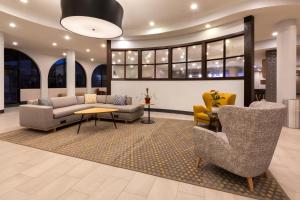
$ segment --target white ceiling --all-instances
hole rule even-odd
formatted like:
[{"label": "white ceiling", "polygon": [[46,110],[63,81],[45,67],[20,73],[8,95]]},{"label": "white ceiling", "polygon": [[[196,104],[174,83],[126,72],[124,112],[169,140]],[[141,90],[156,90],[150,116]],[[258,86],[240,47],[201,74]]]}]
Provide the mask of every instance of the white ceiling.
[{"label": "white ceiling", "polygon": [[[205,29],[205,24],[209,23],[213,26],[216,26],[234,21],[239,20],[248,15],[254,15],[256,20],[256,41],[270,39],[276,23],[284,19],[293,18],[298,19],[300,31],[300,0],[118,0],[124,8],[125,13],[123,26],[124,30],[124,37],[132,39],[140,39],[159,38],[185,34]],[[0,31],[6,32],[6,41],[9,46],[12,41],[16,40],[25,48],[48,52],[59,55],[66,49],[75,49],[79,56],[86,59],[95,58],[98,63],[105,62],[106,58],[105,49],[100,46],[105,40],[100,40],[88,38],[69,33],[61,28],[59,21],[61,13],[60,8],[60,0],[28,0],[29,4],[23,4],[18,0],[0,0]],[[190,11],[190,3],[198,3],[199,8],[195,11]],[[12,21],[17,23],[17,28],[13,29],[9,28],[8,23]],[[64,41],[63,36],[68,33],[72,38],[70,41]],[[148,26],[151,20],[155,21],[155,27]],[[57,42],[59,46],[54,48],[51,46],[52,42]],[[84,52],[86,48],[91,48],[91,53]]]}]

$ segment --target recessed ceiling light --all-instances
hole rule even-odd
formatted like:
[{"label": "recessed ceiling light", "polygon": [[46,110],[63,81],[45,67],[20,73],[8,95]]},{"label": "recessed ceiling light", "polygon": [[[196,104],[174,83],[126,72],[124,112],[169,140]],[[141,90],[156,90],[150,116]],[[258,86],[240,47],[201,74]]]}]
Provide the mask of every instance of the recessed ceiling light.
[{"label": "recessed ceiling light", "polygon": [[63,52],[62,54],[63,56],[67,56],[67,53]]},{"label": "recessed ceiling light", "polygon": [[153,27],[154,25],[155,27],[155,22],[153,21],[151,21],[150,20],[149,25]]},{"label": "recessed ceiling light", "polygon": [[12,41],[13,46],[18,46],[18,42],[14,41],[13,43]]},{"label": "recessed ceiling light", "polygon": [[198,4],[194,3],[193,2],[190,6],[190,9],[193,10],[197,10],[198,8]]},{"label": "recessed ceiling light", "polygon": [[103,48],[106,48],[106,44],[102,43],[104,44],[101,44],[102,49]]},{"label": "recessed ceiling light", "polygon": [[12,28],[16,28],[16,24],[14,22],[10,22],[12,23],[9,23],[9,26]]},{"label": "recessed ceiling light", "polygon": [[86,49],[86,52],[90,53],[88,52],[92,51],[90,49]]},{"label": "recessed ceiling light", "polygon": [[211,28],[211,25],[210,24],[206,24],[205,27],[206,28]]},{"label": "recessed ceiling light", "polygon": [[20,0],[21,3],[27,4],[28,2],[28,0]]},{"label": "recessed ceiling light", "polygon": [[90,62],[94,62],[95,59],[93,58],[89,59],[92,61]]},{"label": "recessed ceiling light", "polygon": [[70,40],[72,38],[68,35],[66,35],[64,36],[65,40]]},{"label": "recessed ceiling light", "polygon": [[52,45],[53,46],[57,46],[57,43],[53,42]]},{"label": "recessed ceiling light", "polygon": [[276,37],[278,34],[278,32],[274,32],[273,31],[272,36]]}]

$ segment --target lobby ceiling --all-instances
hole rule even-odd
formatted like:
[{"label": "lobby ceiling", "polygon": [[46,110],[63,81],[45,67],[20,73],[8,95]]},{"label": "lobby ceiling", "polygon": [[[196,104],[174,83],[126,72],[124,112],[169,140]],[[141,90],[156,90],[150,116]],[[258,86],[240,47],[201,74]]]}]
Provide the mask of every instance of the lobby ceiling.
[{"label": "lobby ceiling", "polygon": [[[247,15],[254,15],[256,20],[256,41],[266,40],[272,38],[272,32],[276,30],[275,25],[280,21],[284,19],[294,18],[298,19],[298,26],[300,31],[300,0],[118,0],[124,8],[125,12],[123,26],[125,39],[132,39],[137,40],[141,39],[162,38],[190,33],[207,29],[207,24],[213,27],[240,20]],[[31,49],[41,50],[61,55],[65,49],[75,49],[79,56],[86,59],[95,58],[95,62],[105,62],[106,55],[104,46],[105,40],[88,38],[76,35],[68,32],[61,27],[59,22],[61,14],[60,7],[60,0],[30,0],[25,4],[20,2],[20,0],[0,0],[0,31],[6,32],[7,45],[11,45],[12,40],[18,40],[19,46],[24,45],[24,48]],[[17,27],[13,29],[7,25],[11,22],[17,23]],[[72,39],[68,41],[64,40],[64,35],[69,35]],[[196,9],[192,10],[191,7],[193,3],[197,5]],[[57,47],[53,48],[52,43],[57,42]],[[86,49],[92,50],[86,53]]]}]

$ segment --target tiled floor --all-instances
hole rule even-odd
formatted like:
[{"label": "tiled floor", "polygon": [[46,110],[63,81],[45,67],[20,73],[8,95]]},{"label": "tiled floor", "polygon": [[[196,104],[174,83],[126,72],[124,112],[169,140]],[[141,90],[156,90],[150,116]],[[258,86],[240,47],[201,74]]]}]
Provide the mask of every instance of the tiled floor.
[{"label": "tiled floor", "polygon": [[[136,172],[117,168],[70,157],[56,154],[0,141],[0,200],[46,200],[50,199],[65,200],[164,200],[223,200],[227,199],[236,200],[247,198],[213,190],[199,187]],[[273,160],[270,169],[290,197],[294,200],[300,199],[300,172],[299,168],[300,162],[300,131],[284,128]],[[0,115],[0,133],[19,128],[18,123],[18,109],[11,108],[6,114]],[[153,117],[164,117],[191,120],[191,116],[157,113],[153,113]]]}]

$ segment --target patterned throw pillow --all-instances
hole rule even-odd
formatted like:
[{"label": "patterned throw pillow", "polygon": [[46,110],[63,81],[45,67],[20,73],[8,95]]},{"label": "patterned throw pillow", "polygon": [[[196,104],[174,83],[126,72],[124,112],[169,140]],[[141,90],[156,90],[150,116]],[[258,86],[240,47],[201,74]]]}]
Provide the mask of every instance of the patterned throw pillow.
[{"label": "patterned throw pillow", "polygon": [[124,105],[122,106],[126,105],[127,96],[123,96],[117,95],[115,97],[114,95],[113,104],[116,105]]},{"label": "patterned throw pillow", "polygon": [[85,104],[96,104],[97,102],[97,95],[95,94],[85,94]]}]

